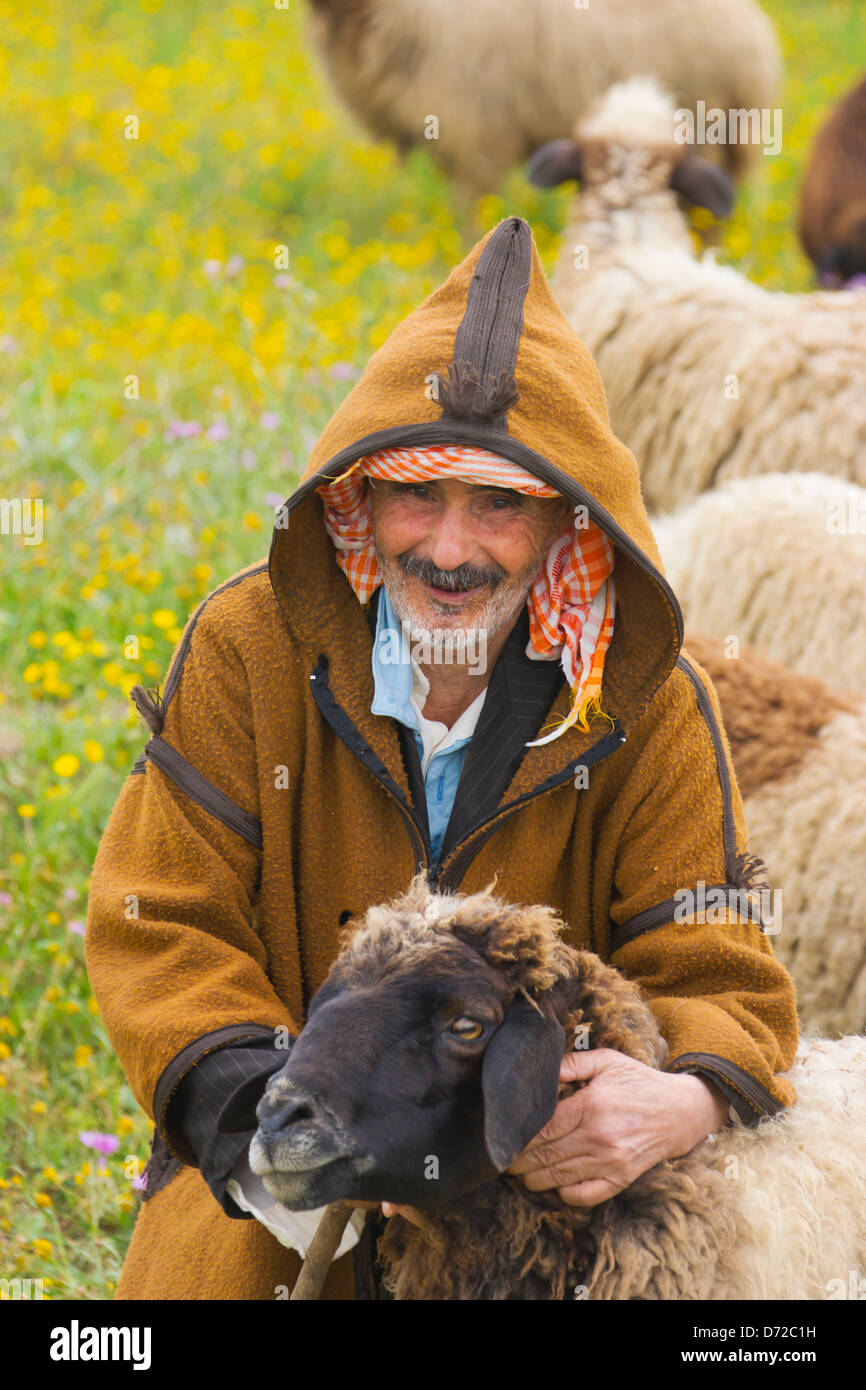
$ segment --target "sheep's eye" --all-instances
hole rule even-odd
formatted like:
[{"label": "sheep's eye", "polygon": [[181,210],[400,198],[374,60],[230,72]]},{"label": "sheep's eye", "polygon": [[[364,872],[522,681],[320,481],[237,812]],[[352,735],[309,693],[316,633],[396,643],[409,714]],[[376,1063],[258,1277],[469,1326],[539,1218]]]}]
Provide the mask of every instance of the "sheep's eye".
[{"label": "sheep's eye", "polygon": [[450,1025],[449,1031],[456,1036],[464,1040],[474,1040],[480,1037],[483,1031],[483,1025],[475,1020],[462,1015]]}]

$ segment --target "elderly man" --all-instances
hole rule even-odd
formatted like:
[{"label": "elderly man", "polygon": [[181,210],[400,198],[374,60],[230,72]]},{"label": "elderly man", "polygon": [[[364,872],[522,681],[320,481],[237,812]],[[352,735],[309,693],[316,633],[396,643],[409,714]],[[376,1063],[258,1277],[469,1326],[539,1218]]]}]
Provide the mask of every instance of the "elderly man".
[{"label": "elderly man", "polygon": [[[726,1123],[751,1123],[793,1101],[792,1087],[777,1075],[792,1063],[797,1034],[793,987],[741,891],[750,881],[742,809],[711,682],[682,652],[681,611],[661,573],[632,455],[612,435],[595,364],[553,302],[527,223],[509,217],[490,233],[376,353],[316,445],[302,481],[279,515],[268,562],[245,569],[211,594],[188,622],[159,700],[138,688],[132,693],[154,732],[121,792],[94,864],[88,922],[88,967],[108,1030],[136,1095],[156,1123],[145,1196],[119,1289],[120,1298],[275,1298],[291,1288],[309,1235],[302,1218],[269,1201],[245,1162],[257,1102],[337,954],[341,924],[402,890],[420,869],[439,890],[476,891],[496,877],[501,897],[553,905],[567,922],[571,945],[595,950],[642,986],[670,1048],[663,1073],[607,1051],[574,1051],[561,1073],[590,1083],[559,1107],[510,1170],[529,1186],[587,1206],[610,1197],[661,1158],[679,1155]],[[324,1297],[371,1296],[371,1232],[395,1210],[385,1202],[382,1213],[356,1214],[326,1283]],[[704,913],[700,885],[731,888],[729,908]],[[226,1103],[249,1127],[230,1134],[217,1123]]]}]

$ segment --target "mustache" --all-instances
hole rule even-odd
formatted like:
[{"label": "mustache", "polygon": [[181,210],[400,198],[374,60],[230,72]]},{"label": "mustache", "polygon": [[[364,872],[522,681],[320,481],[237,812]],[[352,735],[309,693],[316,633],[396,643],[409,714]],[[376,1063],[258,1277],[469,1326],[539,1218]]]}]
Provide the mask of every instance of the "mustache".
[{"label": "mustache", "polygon": [[486,569],[465,563],[450,571],[441,570],[432,561],[411,555],[404,554],[397,557],[398,563],[405,574],[417,577],[430,586],[451,592],[458,592],[484,585],[494,587],[507,578],[506,572],[499,566]]}]

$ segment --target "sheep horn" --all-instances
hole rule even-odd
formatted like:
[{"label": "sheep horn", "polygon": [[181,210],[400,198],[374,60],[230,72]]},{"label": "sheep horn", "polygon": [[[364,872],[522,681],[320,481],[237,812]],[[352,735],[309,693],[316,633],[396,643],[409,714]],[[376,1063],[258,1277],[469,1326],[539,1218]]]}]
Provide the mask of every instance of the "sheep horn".
[{"label": "sheep horn", "polygon": [[290,1296],[290,1300],[316,1301],[319,1297],[329,1269],[351,1215],[351,1208],[347,1203],[337,1201],[327,1206],[315,1232],[301,1270]]}]

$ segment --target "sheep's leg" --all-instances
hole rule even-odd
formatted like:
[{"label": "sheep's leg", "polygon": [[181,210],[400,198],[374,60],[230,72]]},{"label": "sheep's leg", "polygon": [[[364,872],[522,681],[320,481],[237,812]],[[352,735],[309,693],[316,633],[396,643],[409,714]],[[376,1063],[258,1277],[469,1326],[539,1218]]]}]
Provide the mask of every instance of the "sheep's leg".
[{"label": "sheep's leg", "polygon": [[334,1202],[327,1207],[319,1223],[289,1300],[301,1300],[316,1301],[319,1297],[329,1269],[351,1215],[351,1207],[343,1202]]}]

